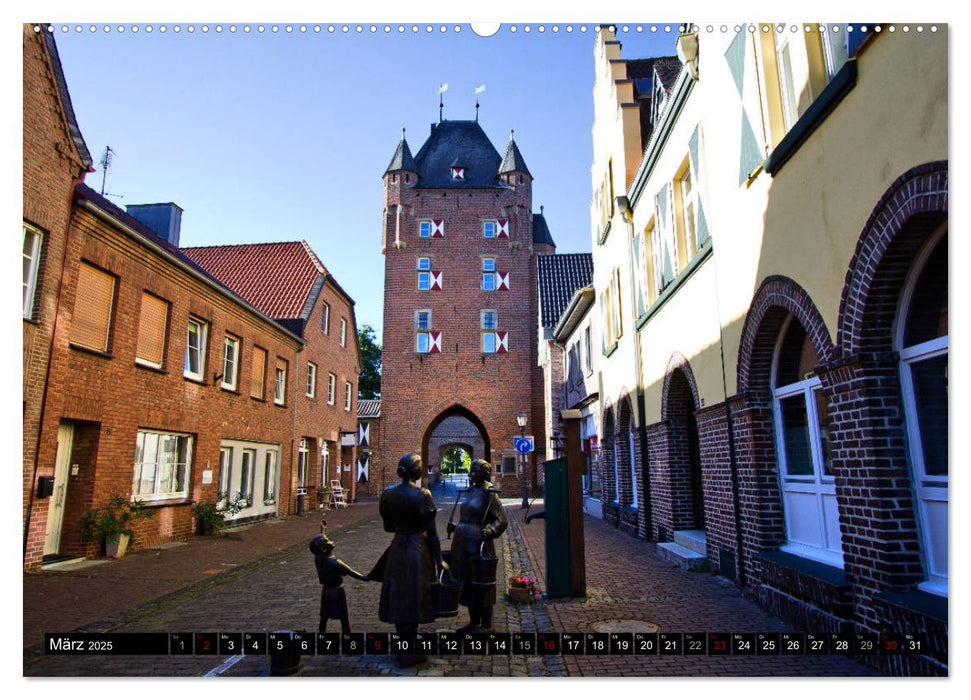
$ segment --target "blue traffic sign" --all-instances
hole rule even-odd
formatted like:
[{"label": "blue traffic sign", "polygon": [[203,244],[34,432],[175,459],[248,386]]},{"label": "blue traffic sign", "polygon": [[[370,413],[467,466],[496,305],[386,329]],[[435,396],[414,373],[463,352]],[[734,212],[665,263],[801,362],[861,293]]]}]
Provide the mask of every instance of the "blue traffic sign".
[{"label": "blue traffic sign", "polygon": [[521,454],[526,454],[534,450],[534,440],[533,436],[525,436],[523,437],[514,437],[514,447],[517,452]]}]

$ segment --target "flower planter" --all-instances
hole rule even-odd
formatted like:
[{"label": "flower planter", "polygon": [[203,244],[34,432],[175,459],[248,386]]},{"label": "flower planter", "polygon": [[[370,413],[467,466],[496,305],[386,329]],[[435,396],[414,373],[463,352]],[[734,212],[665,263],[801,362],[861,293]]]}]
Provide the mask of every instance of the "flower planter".
[{"label": "flower planter", "polygon": [[507,593],[510,602],[517,604],[529,603],[530,601],[529,589],[509,586]]},{"label": "flower planter", "polygon": [[126,533],[115,533],[117,534],[105,536],[105,548],[107,556],[116,559],[123,557],[126,551],[129,541],[130,536]]}]

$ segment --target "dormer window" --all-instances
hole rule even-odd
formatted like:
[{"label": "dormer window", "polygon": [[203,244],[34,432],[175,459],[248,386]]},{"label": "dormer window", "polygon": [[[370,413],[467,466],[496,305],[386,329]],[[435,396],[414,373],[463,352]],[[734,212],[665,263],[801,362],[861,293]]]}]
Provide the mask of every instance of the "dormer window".
[{"label": "dormer window", "polygon": [[451,180],[465,180],[465,168],[460,166],[453,166],[450,168],[451,174]]}]

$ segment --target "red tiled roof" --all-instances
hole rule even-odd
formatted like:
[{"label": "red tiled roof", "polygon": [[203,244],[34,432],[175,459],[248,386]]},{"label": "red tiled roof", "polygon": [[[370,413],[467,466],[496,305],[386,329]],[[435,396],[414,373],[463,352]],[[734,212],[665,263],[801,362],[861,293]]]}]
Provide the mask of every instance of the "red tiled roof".
[{"label": "red tiled roof", "polygon": [[235,292],[271,318],[299,318],[315,282],[320,274],[327,274],[327,270],[305,241],[182,248],[182,252]]}]

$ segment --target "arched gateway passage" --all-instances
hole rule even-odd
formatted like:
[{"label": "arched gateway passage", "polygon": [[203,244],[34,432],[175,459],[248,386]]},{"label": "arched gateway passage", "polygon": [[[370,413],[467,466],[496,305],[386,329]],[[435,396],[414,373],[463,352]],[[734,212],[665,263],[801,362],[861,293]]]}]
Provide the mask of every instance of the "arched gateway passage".
[{"label": "arched gateway passage", "polygon": [[423,434],[421,455],[426,467],[431,468],[430,482],[437,482],[440,477],[441,455],[450,448],[458,446],[467,451],[473,460],[479,458],[491,461],[491,446],[487,431],[479,418],[471,411],[460,405],[454,405],[440,413],[430,422]]}]

